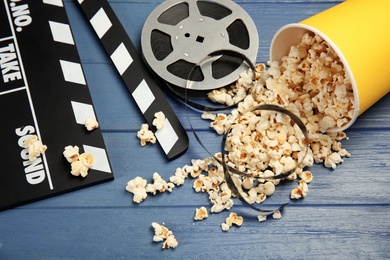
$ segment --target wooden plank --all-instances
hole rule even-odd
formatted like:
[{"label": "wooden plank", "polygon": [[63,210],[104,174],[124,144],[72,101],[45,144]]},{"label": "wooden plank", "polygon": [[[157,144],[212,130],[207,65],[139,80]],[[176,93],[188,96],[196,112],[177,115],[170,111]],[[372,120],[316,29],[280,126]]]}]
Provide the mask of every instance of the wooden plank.
[{"label": "wooden plank", "polygon": [[[104,134],[108,149],[109,155],[115,174],[115,181],[108,183],[102,184],[95,187],[70,193],[41,202],[24,206],[29,208],[54,207],[103,207],[107,206],[114,207],[127,207],[136,209],[146,207],[160,207],[173,205],[198,207],[202,205],[209,206],[207,194],[195,192],[192,187],[194,179],[188,178],[183,186],[175,188],[172,193],[157,194],[155,197],[151,195],[139,205],[132,202],[132,195],[125,190],[127,182],[137,176],[141,176],[151,182],[153,173],[157,172],[167,181],[174,173],[176,169],[191,163],[191,159],[202,159],[208,155],[193,137],[192,133],[189,133],[190,141],[190,147],[187,153],[174,161],[167,163],[165,158],[159,151],[157,146],[149,145],[141,148],[134,133],[120,133],[116,132]],[[309,194],[304,200],[290,201],[289,197],[290,191],[298,185],[296,181],[277,186],[276,192],[264,203],[278,205],[289,202],[293,205],[346,205],[376,205],[389,203],[389,193],[388,189],[390,185],[389,174],[390,164],[388,158],[390,158],[390,144],[387,137],[388,131],[360,131],[350,132],[350,141],[345,141],[344,145],[352,155],[334,170],[327,169],[322,165],[316,165],[308,169],[314,174],[314,178],[309,187]],[[207,143],[216,142],[207,134],[200,133],[200,137]],[[235,200],[235,205],[241,205],[241,201]],[[375,140],[371,139],[373,135],[377,136]]]},{"label": "wooden plank", "polygon": [[[232,259],[236,258],[251,259],[327,259],[331,258],[342,259],[383,259],[389,256],[389,227],[390,215],[388,214],[389,206],[331,207],[327,206],[315,207],[288,207],[281,220],[271,220],[259,223],[255,215],[250,217],[240,210],[235,211],[246,219],[241,227],[233,227],[227,232],[223,232],[220,226],[229,213],[211,214],[208,219],[201,221],[193,221],[194,210],[190,207],[178,207],[172,206],[141,209],[115,208],[110,207],[88,209],[78,208],[41,210],[43,209],[25,209],[3,212],[0,216],[0,258],[5,259],[18,259],[27,256],[34,259],[49,258],[105,259],[110,258],[140,259],[151,258],[163,259],[168,258],[193,259]],[[153,233],[151,222],[157,222],[168,227],[179,241],[179,246],[174,250],[161,250],[161,243],[152,242]]]}]

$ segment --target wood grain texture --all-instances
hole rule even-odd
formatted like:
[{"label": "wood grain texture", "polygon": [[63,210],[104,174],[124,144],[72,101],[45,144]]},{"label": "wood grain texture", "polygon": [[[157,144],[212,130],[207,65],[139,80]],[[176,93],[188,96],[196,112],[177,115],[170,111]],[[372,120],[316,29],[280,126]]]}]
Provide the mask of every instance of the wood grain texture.
[{"label": "wood grain texture", "polygon": [[[193,207],[160,207],[135,209],[123,207],[75,208],[27,209],[20,209],[2,213],[2,233],[9,234],[1,242],[1,259],[23,259],[26,255],[30,259],[66,258],[71,259],[162,259],[169,258],[192,259],[237,259],[285,259],[289,258],[302,259],[385,259],[388,255],[388,233],[384,228],[390,221],[386,206],[335,207],[322,206],[324,207],[288,207],[282,220],[271,220],[261,223],[249,216],[241,227],[233,227],[227,233],[220,230],[221,219],[227,217],[227,212],[210,216],[206,221],[196,222],[192,220],[194,212]],[[175,250],[161,250],[161,243],[152,242],[153,230],[149,224],[153,221],[163,223],[174,233],[180,244]],[[41,220],[32,224],[31,218],[41,215]],[[15,224],[22,228],[15,231]],[[241,208],[236,211],[241,214]],[[371,224],[367,225],[369,219]]]},{"label": "wood grain texture", "polygon": [[[360,259],[390,259],[390,227],[390,94],[386,96],[358,118],[354,125],[346,131],[350,139],[343,141],[343,146],[353,155],[332,171],[320,165],[312,166],[314,179],[309,186],[309,196],[302,200],[290,202],[289,193],[297,182],[291,182],[278,186],[275,194],[266,200],[265,204],[274,207],[286,202],[291,204],[282,211],[283,219],[258,222],[254,211],[245,207],[237,199],[232,210],[245,218],[242,227],[234,227],[228,232],[222,232],[220,225],[228,215],[228,211],[212,214],[205,221],[193,221],[195,208],[210,205],[206,194],[195,192],[192,187],[193,180],[188,178],[183,186],[175,188],[173,192],[150,196],[140,204],[133,203],[131,194],[125,191],[126,182],[139,175],[151,181],[153,172],[157,172],[165,179],[174,174],[175,169],[190,163],[191,159],[203,158],[209,156],[196,141],[189,127],[183,105],[169,96],[169,101],[188,132],[190,139],[190,148],[182,157],[168,163],[158,145],[140,146],[136,134],[143,120],[131,97],[81,13],[72,1],[65,2],[99,121],[115,176],[113,181],[5,211],[0,212],[0,259],[164,259],[168,258],[191,259]],[[341,1],[316,1],[312,0],[290,1],[241,1],[236,1],[249,13],[257,25],[260,38],[258,62],[267,62],[269,45],[276,30],[285,24],[299,21],[339,3]],[[161,1],[116,0],[110,2],[138,49],[142,27],[148,15]],[[179,242],[179,246],[174,250],[161,250],[161,244],[152,242],[153,232],[151,225],[153,221],[164,224],[172,230]],[[189,116],[203,141],[215,152],[219,147],[219,137],[208,128],[208,122],[201,120],[199,113],[189,110]]]}]

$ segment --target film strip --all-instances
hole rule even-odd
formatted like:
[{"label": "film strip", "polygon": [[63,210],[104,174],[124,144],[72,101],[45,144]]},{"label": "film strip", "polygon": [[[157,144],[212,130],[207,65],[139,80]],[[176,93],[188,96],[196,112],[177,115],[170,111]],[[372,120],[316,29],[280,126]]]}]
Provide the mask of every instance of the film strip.
[{"label": "film strip", "polygon": [[[130,39],[110,5],[106,0],[77,0],[99,39],[126,85],[144,117],[155,134],[157,139],[163,150],[169,160],[173,159],[185,152],[188,147],[188,136],[174,112],[165,98],[164,94],[157,83],[144,64],[140,55]],[[166,120],[164,128],[157,130],[153,127],[152,122],[154,118],[154,114],[160,111],[164,113]]]},{"label": "film strip", "polygon": [[[84,124],[87,117],[96,118],[92,101],[64,6],[62,0],[35,0],[27,1],[5,0],[0,5],[0,62],[1,66],[0,91],[0,109],[5,112],[1,115],[0,141],[1,147],[2,169],[0,173],[0,210],[30,202],[113,179],[113,175],[100,128],[90,133],[85,129]],[[66,145],[78,145],[81,152],[91,153],[95,159],[95,163],[86,178],[80,179],[70,174],[70,166],[61,153]],[[28,149],[24,148],[23,141],[34,134],[49,148],[45,153],[32,162],[28,160]]]}]

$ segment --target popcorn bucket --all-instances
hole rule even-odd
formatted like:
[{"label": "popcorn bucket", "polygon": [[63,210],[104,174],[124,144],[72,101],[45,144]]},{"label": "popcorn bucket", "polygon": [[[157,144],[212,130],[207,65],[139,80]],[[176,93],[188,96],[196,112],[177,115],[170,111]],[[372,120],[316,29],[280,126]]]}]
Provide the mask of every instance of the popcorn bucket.
[{"label": "popcorn bucket", "polygon": [[339,128],[332,129],[332,131],[342,131],[351,126],[358,116],[390,91],[390,0],[348,0],[298,23],[286,25],[278,30],[271,43],[270,50],[270,60],[280,60],[283,56],[287,56],[291,46],[295,46],[299,44],[304,33],[309,32],[317,34],[329,44],[339,56],[351,81],[354,94],[355,108],[352,120],[347,124]]}]

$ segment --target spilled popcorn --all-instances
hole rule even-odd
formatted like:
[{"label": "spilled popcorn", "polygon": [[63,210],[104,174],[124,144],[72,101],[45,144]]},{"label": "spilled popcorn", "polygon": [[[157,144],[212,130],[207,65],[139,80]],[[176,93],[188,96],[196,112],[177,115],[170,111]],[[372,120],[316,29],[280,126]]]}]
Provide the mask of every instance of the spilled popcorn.
[{"label": "spilled popcorn", "polygon": [[203,207],[201,207],[196,209],[196,211],[195,215],[194,220],[202,220],[208,217],[208,212],[206,208],[206,207],[201,206]]},{"label": "spilled popcorn", "polygon": [[65,158],[66,158],[69,163],[71,163],[78,160],[79,158],[79,147],[77,146],[73,146],[69,145],[64,148],[64,150],[63,154]]},{"label": "spilled popcorn", "polygon": [[27,138],[23,143],[25,148],[28,148],[29,154],[29,160],[32,161],[36,160],[37,158],[47,150],[47,146],[42,144],[42,143],[38,138],[36,135],[31,135],[28,140]]},{"label": "spilled popcorn", "polygon": [[299,183],[298,187],[297,187],[291,191],[290,199],[298,199],[306,197],[308,190],[308,186],[306,181],[300,180]]},{"label": "spilled popcorn", "polygon": [[89,131],[91,131],[97,129],[99,126],[98,121],[97,123],[96,119],[88,117],[87,119],[86,117],[85,124],[85,128]]},{"label": "spilled popcorn", "polygon": [[153,183],[149,184],[146,185],[146,192],[155,195],[157,191],[161,193],[165,192],[166,191],[172,192],[173,187],[174,189],[174,184],[169,182],[168,183],[162,179],[160,175],[156,172],[153,175]]},{"label": "spilled popcorn", "polygon": [[142,123],[141,128],[137,133],[137,137],[141,140],[140,141],[141,146],[145,146],[148,142],[152,143],[156,143],[156,138],[151,130],[149,130],[149,125],[147,124],[143,124]]},{"label": "spilled popcorn", "polygon": [[280,210],[275,210],[272,215],[273,218],[276,219],[281,219],[282,217]]},{"label": "spilled popcorn", "polygon": [[222,230],[226,232],[227,231],[231,228],[233,224],[239,226],[241,226],[243,222],[243,217],[237,215],[236,213],[232,212],[231,212],[228,217],[227,217],[225,222],[221,224],[221,226]]},{"label": "spilled popcorn", "polygon": [[88,174],[89,169],[93,166],[94,162],[94,158],[92,154],[86,153],[79,154],[79,147],[77,146],[73,146],[69,145],[64,148],[64,150],[63,154],[66,159],[71,165],[71,171],[70,173],[75,176],[80,176],[80,175],[85,178]]},{"label": "spilled popcorn", "polygon": [[136,178],[131,180],[127,183],[126,190],[131,193],[133,194],[133,200],[135,203],[139,203],[143,201],[148,196],[146,190],[147,180],[144,179],[138,176]]},{"label": "spilled popcorn", "polygon": [[155,235],[154,233],[153,240],[155,242],[163,242],[163,244],[162,249],[175,248],[178,246],[178,242],[172,232],[167,228],[166,227],[155,222],[151,222],[153,223],[151,224],[154,229]]},{"label": "spilled popcorn", "polygon": [[266,221],[267,217],[267,215],[259,214],[257,217],[259,222],[261,222]]},{"label": "spilled popcorn", "polygon": [[164,113],[160,111],[154,114],[155,117],[152,123],[158,130],[163,128],[165,124],[165,118],[166,120]]}]

